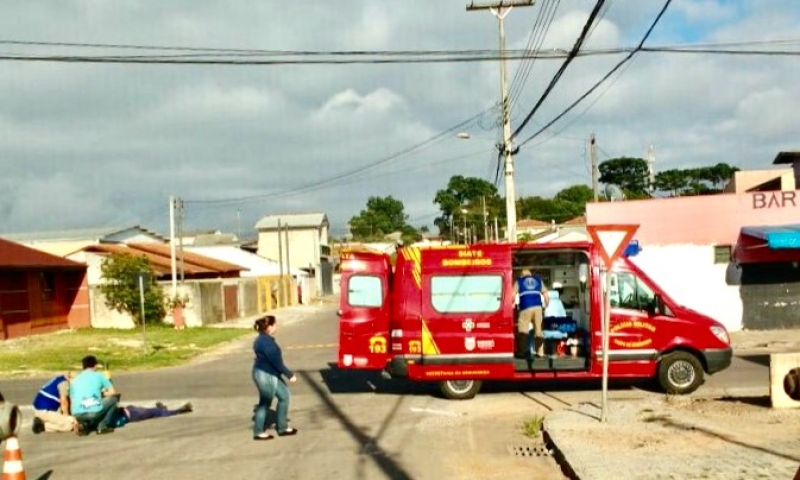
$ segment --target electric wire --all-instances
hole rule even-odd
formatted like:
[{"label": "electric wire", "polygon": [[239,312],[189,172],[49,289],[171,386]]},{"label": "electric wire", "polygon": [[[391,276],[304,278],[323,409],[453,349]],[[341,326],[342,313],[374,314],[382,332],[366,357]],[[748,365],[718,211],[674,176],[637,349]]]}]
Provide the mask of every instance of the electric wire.
[{"label": "electric wire", "polygon": [[[533,53],[539,51],[545,39],[559,7],[561,0],[545,0],[541,7],[527,44],[526,51]],[[513,110],[513,107],[520,99],[536,59],[535,56],[533,58],[522,60],[511,83],[511,90],[509,94],[509,108]]]},{"label": "electric wire", "polygon": [[[570,64],[576,57],[582,46],[590,29],[601,10],[606,0],[597,0],[594,7],[584,25],[579,36],[571,50],[559,69],[553,77],[535,105],[512,134],[509,142],[513,141],[530,121],[557,84]],[[504,149],[510,148],[510,145],[503,145]]]},{"label": "electric wire", "polygon": [[482,116],[491,109],[487,109],[421,142],[401,150],[386,157],[324,179],[316,180],[294,188],[281,190],[270,193],[224,199],[204,200],[187,200],[186,203],[239,203],[252,200],[284,197],[315,190],[341,180],[363,174],[378,167],[397,160],[417,151],[453,134]]},{"label": "electric wire", "polygon": [[563,111],[553,119],[542,127],[535,133],[519,144],[520,147],[528,143],[561,119],[582,101],[592,93],[618,70],[635,56],[636,53],[642,49],[644,44],[647,40],[654,29],[658,24],[671,3],[672,0],[667,0],[655,19],[650,26],[637,47],[618,63],[603,77],[588,90]]}]

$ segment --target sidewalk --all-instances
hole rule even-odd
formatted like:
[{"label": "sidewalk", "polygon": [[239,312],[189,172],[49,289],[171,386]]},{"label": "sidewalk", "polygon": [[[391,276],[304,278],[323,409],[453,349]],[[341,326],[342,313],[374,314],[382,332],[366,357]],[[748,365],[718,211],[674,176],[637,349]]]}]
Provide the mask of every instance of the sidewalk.
[{"label": "sidewalk", "polygon": [[[546,441],[551,444],[557,458],[568,477],[584,480],[599,480],[623,478],[640,479],[750,479],[761,478],[792,479],[800,466],[800,411],[792,409],[770,409],[769,397],[715,398],[699,398],[691,396],[669,396],[640,400],[616,400],[609,405],[607,422],[600,423],[601,407],[599,403],[584,403],[570,409],[553,412],[545,418],[543,429]],[[731,336],[735,354],[769,353],[800,351],[800,329],[790,330],[734,332]]]},{"label": "sidewalk", "polygon": [[248,316],[221,323],[208,325],[209,327],[218,328],[235,328],[252,329],[255,320],[265,315],[275,315],[281,325],[289,325],[300,321],[321,311],[330,310],[335,306],[331,297],[324,297],[319,299],[315,299],[308,305],[295,305],[272,310],[261,314]]}]

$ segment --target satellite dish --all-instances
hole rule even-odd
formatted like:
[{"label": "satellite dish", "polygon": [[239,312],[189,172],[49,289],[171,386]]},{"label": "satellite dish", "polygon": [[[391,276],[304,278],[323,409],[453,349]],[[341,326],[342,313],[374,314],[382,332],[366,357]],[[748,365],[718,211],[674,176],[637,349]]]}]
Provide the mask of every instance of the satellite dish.
[{"label": "satellite dish", "polygon": [[604,188],[604,192],[607,200],[612,201],[619,201],[624,200],[625,197],[623,191],[616,185],[611,184],[607,184]]}]

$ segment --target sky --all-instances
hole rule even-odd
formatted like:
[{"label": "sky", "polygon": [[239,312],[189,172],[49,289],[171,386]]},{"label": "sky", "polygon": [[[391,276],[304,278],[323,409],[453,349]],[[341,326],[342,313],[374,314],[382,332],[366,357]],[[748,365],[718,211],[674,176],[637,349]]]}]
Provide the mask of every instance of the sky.
[{"label": "sky", "polygon": [[[253,236],[253,225],[265,214],[326,212],[334,235],[345,234],[349,218],[361,212],[370,196],[391,196],[402,201],[413,226],[431,225],[439,210],[432,199],[454,174],[495,180],[500,92],[499,62],[279,65],[108,64],[0,59],[0,234],[139,225],[163,233],[169,233],[169,196],[184,200],[185,230],[219,230]],[[601,160],[622,156],[644,157],[652,144],[656,171],[726,163],[745,169],[769,169],[778,151],[799,149],[800,57],[641,53],[548,131],[524,144],[514,160],[517,195],[549,197],[571,184],[591,184],[586,141],[594,132]],[[289,51],[368,51],[497,50],[499,22],[487,11],[466,11],[467,0],[363,0],[268,2],[90,0],[9,2],[0,18],[0,57],[173,55],[173,51],[29,44],[25,42]],[[800,50],[800,13],[795,0],[674,0],[646,46],[799,40],[787,49]],[[508,49],[524,49],[544,6],[559,4],[541,47],[543,51],[571,50],[594,3],[580,0],[538,0],[534,6],[514,9],[505,18]],[[611,0],[584,47],[588,50],[636,46],[663,5],[660,1]],[[556,116],[614,66],[625,54],[577,57],[516,140],[520,143]],[[513,130],[532,109],[563,60],[541,59],[532,62],[508,61]]]}]

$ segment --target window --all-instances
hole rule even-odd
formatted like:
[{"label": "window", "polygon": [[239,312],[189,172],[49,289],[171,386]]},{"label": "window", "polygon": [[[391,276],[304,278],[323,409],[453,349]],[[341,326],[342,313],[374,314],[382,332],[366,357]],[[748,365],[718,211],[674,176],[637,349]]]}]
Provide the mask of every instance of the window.
[{"label": "window", "polygon": [[464,275],[462,276],[436,276],[431,279],[431,300],[434,310],[443,313],[457,312],[462,313],[495,312],[501,308],[503,279],[501,275]]},{"label": "window", "polygon": [[610,300],[612,307],[649,311],[655,306],[655,294],[648,286],[635,275],[632,273],[623,272],[625,273],[612,273],[610,279],[611,286],[610,293]]},{"label": "window", "polygon": [[381,279],[375,276],[355,275],[348,280],[348,302],[351,306],[360,307],[381,307],[383,304],[383,291]]},{"label": "window", "polygon": [[55,298],[55,276],[53,272],[40,272],[39,277],[40,292],[42,301],[53,301]]},{"label": "window", "polygon": [[714,248],[714,264],[726,264],[730,262],[732,258],[732,249],[731,245],[715,245]]}]

